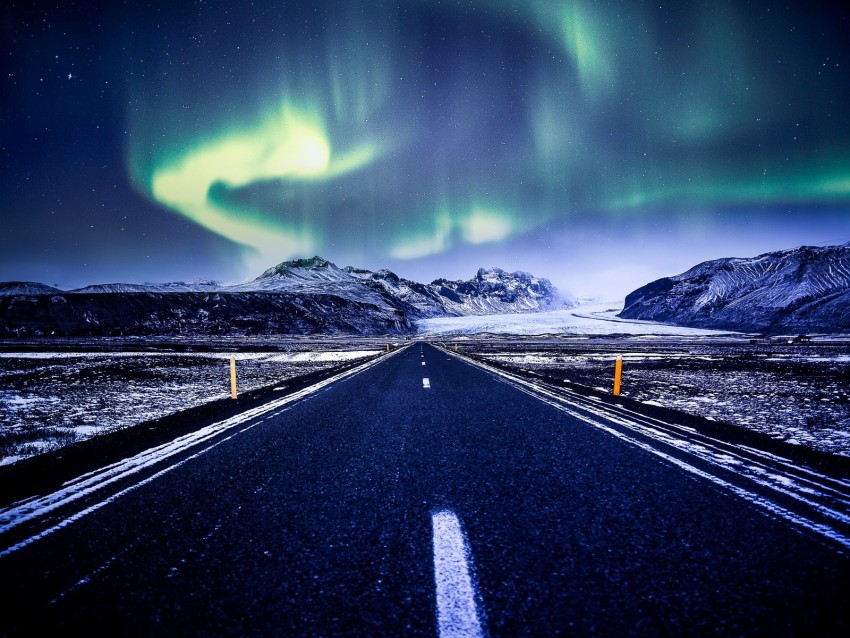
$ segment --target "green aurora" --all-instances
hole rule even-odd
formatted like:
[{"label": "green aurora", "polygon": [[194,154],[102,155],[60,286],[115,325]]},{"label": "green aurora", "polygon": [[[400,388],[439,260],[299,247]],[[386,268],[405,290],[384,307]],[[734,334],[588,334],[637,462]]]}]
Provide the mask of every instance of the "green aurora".
[{"label": "green aurora", "polygon": [[[620,233],[622,245],[654,235],[665,246],[703,234],[708,242],[736,232],[742,219],[754,240],[787,226],[778,249],[796,242],[793,229],[823,227],[816,240],[846,241],[850,233],[850,90],[847,10],[828,5],[696,1],[669,4],[580,0],[375,1],[319,0],[314,2],[258,3],[238,9],[179,2],[154,12],[118,8],[102,17],[108,52],[88,64],[122,87],[124,167],[138,196],[183,221],[168,228],[189,237],[215,236],[219,252],[230,251],[231,276],[250,275],[284,259],[318,253],[342,263],[391,266],[418,276],[416,264],[470,264],[488,257],[521,265],[526,254],[559,264],[564,250],[587,251],[591,242]],[[43,187],[34,184],[32,194],[6,207],[19,217]],[[74,129],[71,116],[53,129]]]},{"label": "green aurora", "polygon": [[[789,28],[780,15],[771,20],[741,13],[736,3],[702,2],[662,14],[641,3],[537,2],[407,3],[399,10],[386,3],[329,3],[306,31],[289,30],[245,56],[238,93],[223,85],[188,100],[180,72],[160,89],[163,96],[179,87],[180,99],[161,97],[135,127],[141,131],[128,161],[146,194],[172,211],[249,249],[257,266],[334,247],[345,254],[376,253],[403,260],[443,252],[454,245],[502,242],[554,219],[567,219],[578,211],[637,218],[663,204],[702,210],[749,204],[781,205],[787,202],[850,201],[850,162],[845,129],[838,139],[823,140],[818,122],[847,127],[836,101],[817,101],[818,92],[842,92],[843,69],[824,64],[818,76],[805,75],[795,49],[777,37]],[[194,124],[200,134],[188,139],[175,110],[226,112]],[[152,121],[165,132],[153,144],[149,138]],[[361,224],[337,223],[343,215],[361,216]],[[750,24],[763,20],[756,43]],[[264,110],[241,107],[245,104],[266,105]]]}]

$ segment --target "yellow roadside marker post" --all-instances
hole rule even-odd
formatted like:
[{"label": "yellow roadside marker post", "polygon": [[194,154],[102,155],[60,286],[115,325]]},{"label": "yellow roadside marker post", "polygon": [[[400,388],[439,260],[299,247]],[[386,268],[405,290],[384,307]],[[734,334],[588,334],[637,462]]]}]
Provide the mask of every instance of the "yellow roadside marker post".
[{"label": "yellow roadside marker post", "polygon": [[616,360],[615,367],[614,384],[613,393],[616,397],[620,395],[621,382],[622,368],[622,356],[618,356]]},{"label": "yellow roadside marker post", "polygon": [[235,357],[230,357],[230,374],[231,396],[232,399],[237,399],[236,373],[236,366]]}]

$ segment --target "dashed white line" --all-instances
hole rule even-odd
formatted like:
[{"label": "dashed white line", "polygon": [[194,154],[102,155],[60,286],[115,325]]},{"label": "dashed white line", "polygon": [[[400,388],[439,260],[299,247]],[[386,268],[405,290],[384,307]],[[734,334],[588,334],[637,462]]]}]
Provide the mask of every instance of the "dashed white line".
[{"label": "dashed white line", "polygon": [[432,514],[434,565],[434,573],[436,589],[438,631],[440,638],[483,638],[484,634],[480,622],[475,599],[475,593],[468,563],[469,559],[469,550],[458,518],[452,511],[444,510]]},{"label": "dashed white line", "polygon": [[427,363],[423,361],[421,364],[423,366],[427,365],[425,364]]},{"label": "dashed white line", "polygon": [[423,378],[422,383],[423,383],[423,387],[424,389],[428,389],[431,387],[429,378]]}]

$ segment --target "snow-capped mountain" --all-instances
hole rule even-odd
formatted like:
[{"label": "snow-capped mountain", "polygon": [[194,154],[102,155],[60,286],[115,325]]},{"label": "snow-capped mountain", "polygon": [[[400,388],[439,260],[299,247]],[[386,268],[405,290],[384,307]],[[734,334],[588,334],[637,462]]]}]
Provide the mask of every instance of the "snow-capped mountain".
[{"label": "snow-capped mountain", "polygon": [[194,283],[178,282],[134,284],[122,283],[91,285],[69,291],[68,292],[76,294],[97,293],[118,293],[149,292],[214,292],[220,290],[221,286],[218,282],[210,281],[203,281]]},{"label": "snow-capped mountain", "polygon": [[288,290],[300,289],[304,290],[317,291],[316,287],[331,285],[341,282],[349,282],[352,278],[347,271],[338,267],[333,263],[320,257],[316,256],[309,259],[301,259],[284,262],[268,269],[255,279],[249,282],[230,287],[231,290],[250,290],[254,291],[287,289]]},{"label": "snow-capped mountain", "polygon": [[345,333],[376,334],[414,332],[414,320],[431,317],[527,312],[566,307],[550,282],[522,272],[508,273],[499,269],[479,270],[475,277],[467,281],[438,280],[426,285],[401,278],[388,270],[370,271],[351,267],[341,268],[319,257],[284,262],[263,272],[256,280],[226,287],[213,282],[153,284],[106,284],[65,291],[39,284],[10,284],[0,285],[0,334],[106,335],[111,334],[206,334]]},{"label": "snow-capped mountain", "polygon": [[331,262],[318,257],[285,262],[267,270],[255,280],[227,288],[228,291],[253,291],[333,294],[349,299],[401,310],[413,318],[444,316],[480,315],[502,313],[532,312],[564,307],[554,286],[546,279],[537,278],[525,272],[508,273],[498,268],[482,269],[470,280],[451,281],[440,278],[427,285],[405,279],[386,269],[375,272],[352,267],[340,268]]},{"label": "snow-capped mountain", "polygon": [[444,300],[444,306],[451,314],[462,315],[479,315],[530,312],[553,309],[557,306],[564,307],[564,303],[559,301],[556,289],[547,279],[539,279],[525,272],[508,273],[498,268],[483,269],[482,267],[473,279],[466,281],[450,281],[440,278],[430,285],[438,289],[438,293]]},{"label": "snow-capped mountain", "polygon": [[344,269],[331,262],[317,256],[312,258],[287,261],[267,270],[254,280],[225,288],[229,292],[251,292],[313,294],[329,294],[353,301],[368,303],[384,308],[397,309],[397,305],[374,288],[368,285],[369,277],[359,274],[371,272],[348,268]]},{"label": "snow-capped mountain", "polygon": [[14,281],[10,282],[0,282],[0,296],[31,295],[61,294],[61,290],[57,288],[44,284],[33,282],[21,282]]},{"label": "snow-capped mountain", "polygon": [[679,275],[660,279],[636,290],[627,296],[620,317],[653,320],[685,326],[777,334],[786,333],[850,333],[850,243],[838,246],[822,247],[804,246],[794,249],[768,253],[751,258],[727,258],[704,262]]}]

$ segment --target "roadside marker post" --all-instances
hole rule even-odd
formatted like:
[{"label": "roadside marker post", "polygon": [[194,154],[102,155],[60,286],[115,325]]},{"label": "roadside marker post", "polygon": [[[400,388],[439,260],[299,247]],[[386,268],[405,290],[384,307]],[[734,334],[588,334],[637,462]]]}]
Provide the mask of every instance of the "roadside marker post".
[{"label": "roadside marker post", "polygon": [[620,395],[621,384],[622,366],[622,356],[618,356],[615,363],[615,367],[614,384],[613,393],[616,397]]},{"label": "roadside marker post", "polygon": [[457,352],[458,352],[458,345],[456,342],[454,345],[454,351]]},{"label": "roadside marker post", "polygon": [[232,400],[237,398],[236,373],[236,366],[235,357],[230,357],[230,376],[231,396]]}]

